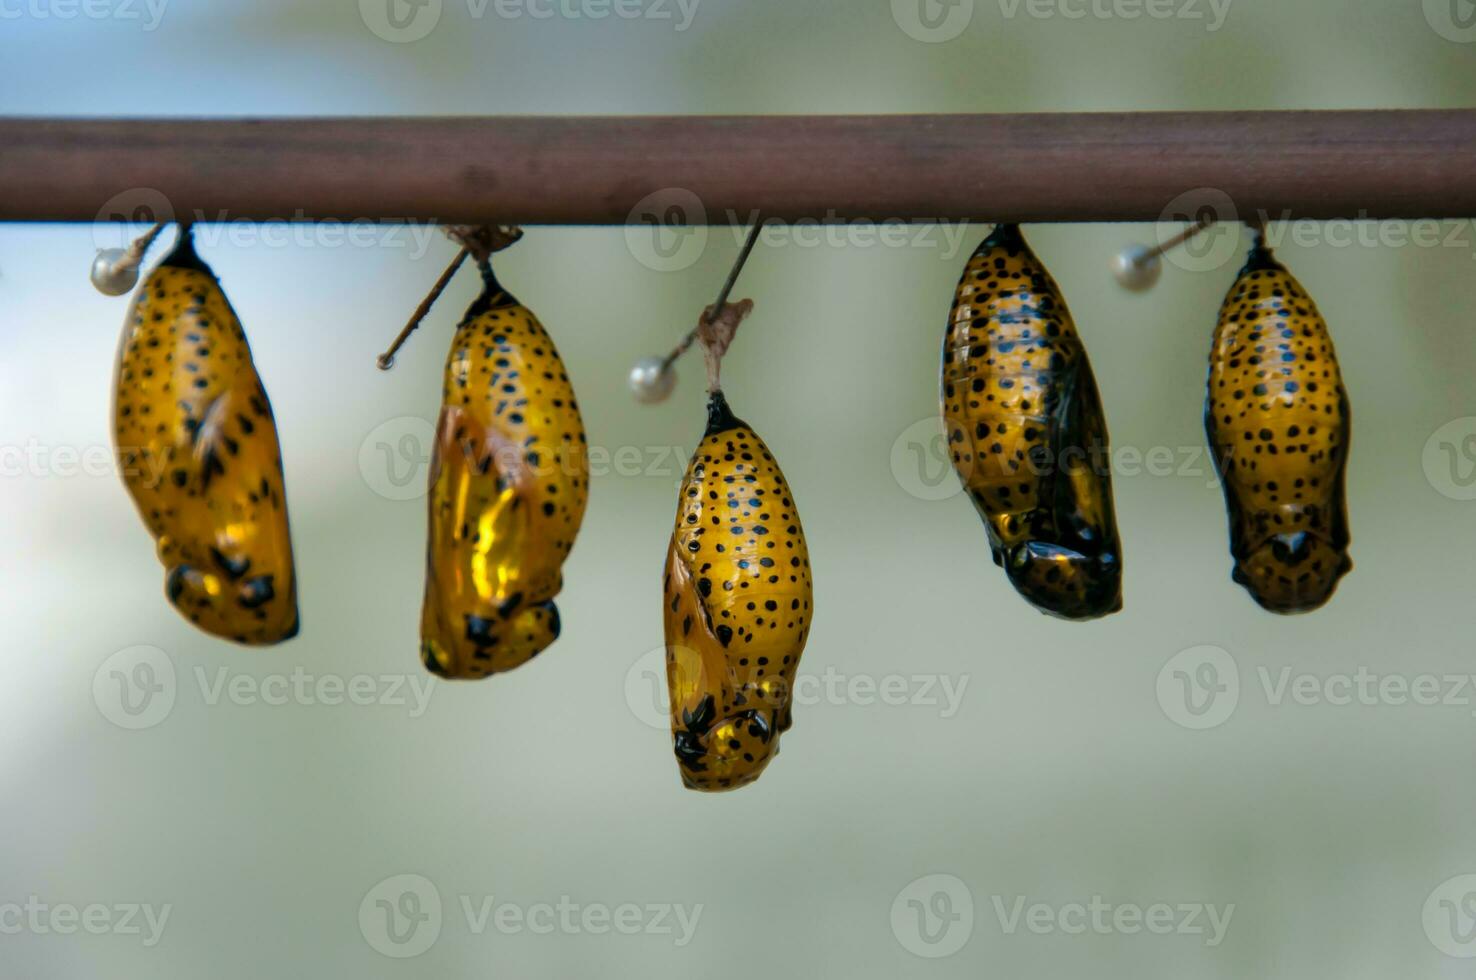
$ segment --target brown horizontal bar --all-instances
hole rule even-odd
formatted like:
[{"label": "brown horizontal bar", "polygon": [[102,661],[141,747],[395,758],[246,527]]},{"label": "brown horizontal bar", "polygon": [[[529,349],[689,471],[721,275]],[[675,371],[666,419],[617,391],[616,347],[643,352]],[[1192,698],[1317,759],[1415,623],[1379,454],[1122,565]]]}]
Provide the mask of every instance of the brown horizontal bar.
[{"label": "brown horizontal bar", "polygon": [[1447,218],[1476,216],[1476,109],[1193,113],[861,116],[160,119],[109,120],[0,118],[0,221],[88,221],[160,201],[173,215],[201,220],[401,220],[546,224],[615,224],[654,219],[674,223],[743,223],[756,211],[781,219],[1088,221],[1182,220],[1203,201],[1232,201],[1239,217]]}]

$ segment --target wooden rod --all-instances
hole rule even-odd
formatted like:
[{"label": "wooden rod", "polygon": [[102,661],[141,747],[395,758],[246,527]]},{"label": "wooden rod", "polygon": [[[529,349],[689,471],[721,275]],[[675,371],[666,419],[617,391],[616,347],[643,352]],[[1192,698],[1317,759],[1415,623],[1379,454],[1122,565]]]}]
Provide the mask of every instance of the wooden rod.
[{"label": "wooden rod", "polygon": [[1196,220],[1183,209],[1197,191],[1231,201],[1239,217],[1448,218],[1476,216],[1476,110],[1441,110],[1090,114],[829,116],[168,119],[0,119],[0,221],[95,221],[137,199],[195,220],[399,220],[481,224],[748,224],[757,211],[775,220],[1102,221]]}]

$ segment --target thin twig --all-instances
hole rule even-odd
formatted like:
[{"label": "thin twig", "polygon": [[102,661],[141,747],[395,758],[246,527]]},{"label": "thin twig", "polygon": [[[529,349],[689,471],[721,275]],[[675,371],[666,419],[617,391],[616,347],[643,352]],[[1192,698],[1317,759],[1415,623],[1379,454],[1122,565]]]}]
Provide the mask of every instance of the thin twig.
[{"label": "thin twig", "polygon": [[1213,225],[1217,219],[1211,213],[1207,214],[1196,219],[1195,223],[1161,243],[1148,249],[1142,255],[1140,261],[1144,261],[1164,254],[1180,246]]},{"label": "thin twig", "polygon": [[380,370],[387,371],[393,367],[395,355],[429,313],[432,307],[470,253],[470,249],[464,245],[425,298],[417,308],[411,318],[386,351],[377,357],[377,365]]},{"label": "thin twig", "polygon": [[443,232],[461,248],[456,257],[437,282],[388,349],[376,359],[380,370],[388,371],[393,367],[395,354],[418,327],[468,256],[474,257],[479,265],[486,265],[492,254],[506,248],[520,240],[524,232],[519,226],[481,225],[450,225],[442,227]]}]

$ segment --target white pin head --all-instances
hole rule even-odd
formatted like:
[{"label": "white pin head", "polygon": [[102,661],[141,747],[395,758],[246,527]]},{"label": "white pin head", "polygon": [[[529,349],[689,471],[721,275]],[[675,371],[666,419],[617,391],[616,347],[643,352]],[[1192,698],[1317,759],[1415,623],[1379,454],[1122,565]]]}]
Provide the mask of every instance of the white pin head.
[{"label": "white pin head", "polygon": [[1115,259],[1113,265],[1113,275],[1122,287],[1132,292],[1144,292],[1154,287],[1160,278],[1162,271],[1162,261],[1158,251],[1143,245],[1132,245],[1122,250]]},{"label": "white pin head", "polygon": [[102,293],[109,296],[119,296],[130,292],[137,284],[139,277],[139,262],[125,249],[112,248],[100,250],[92,263],[90,276],[92,284]]},{"label": "white pin head", "polygon": [[676,381],[676,369],[669,365],[663,357],[651,356],[642,359],[635,364],[630,373],[629,386],[634,396],[639,402],[650,404],[663,402],[670,396],[674,389]]}]

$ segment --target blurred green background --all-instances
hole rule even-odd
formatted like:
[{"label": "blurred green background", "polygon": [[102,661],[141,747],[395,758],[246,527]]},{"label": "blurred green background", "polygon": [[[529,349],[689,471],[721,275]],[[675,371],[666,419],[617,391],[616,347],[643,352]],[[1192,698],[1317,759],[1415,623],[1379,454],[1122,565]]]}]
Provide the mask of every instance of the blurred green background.
[{"label": "blurred green background", "polygon": [[[942,329],[959,269],[987,226],[915,229],[891,246],[853,230],[826,244],[781,228],[765,237],[738,289],[758,304],[724,371],[733,406],[767,438],[793,484],[813,554],[817,609],[793,731],[758,785],[717,798],[682,791],[661,712],[659,580],[682,464],[704,421],[696,358],[669,404],[638,407],[624,387],[633,360],[668,348],[710,300],[738,247],[733,230],[532,229],[498,269],[559,340],[598,456],[586,526],[565,572],[564,638],[534,665],[476,685],[427,685],[415,653],[424,545],[423,458],[447,340],[476,278],[460,276],[389,375],[372,364],[454,252],[447,241],[376,232],[357,242],[237,225],[201,226],[200,245],[246,325],[282,431],[301,586],[303,635],[275,651],[243,651],[194,633],[166,604],[151,544],[106,458],[112,361],[125,306],[85,281],[95,247],[120,243],[107,225],[0,227],[0,594],[9,674],[0,696],[0,978],[547,977],[1469,977],[1472,971],[1476,705],[1470,625],[1476,568],[1475,228],[1452,221],[1418,243],[1385,225],[1315,227],[1279,252],[1321,305],[1337,340],[1356,423],[1348,485],[1356,568],[1324,612],[1286,620],[1263,614],[1230,580],[1222,501],[1201,448],[1202,389],[1210,331],[1241,250],[1181,252],[1151,295],[1124,293],[1108,274],[1116,250],[1159,233],[1153,226],[1030,226],[1026,233],[1062,285],[1095,363],[1120,461],[1116,485],[1126,564],[1126,611],[1085,627],[1041,618],[1008,590],[972,509],[944,477],[931,435]],[[0,114],[824,113],[1464,106],[1476,89],[1476,41],[1466,1],[1308,3],[1188,0],[811,2],[450,0],[390,19],[386,0],[283,2],[0,0]],[[689,250],[667,271],[653,234]]]}]

